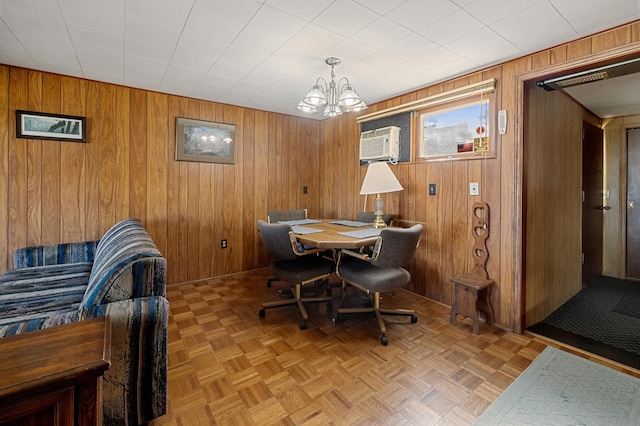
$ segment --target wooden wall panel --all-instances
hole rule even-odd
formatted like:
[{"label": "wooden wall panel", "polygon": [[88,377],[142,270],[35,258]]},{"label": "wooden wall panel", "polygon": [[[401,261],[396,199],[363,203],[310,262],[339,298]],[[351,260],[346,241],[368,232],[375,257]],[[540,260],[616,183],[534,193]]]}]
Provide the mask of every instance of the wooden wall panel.
[{"label": "wooden wall panel", "polygon": [[[26,182],[27,178],[26,156],[27,139],[19,139],[15,137],[15,127],[11,126],[10,135],[10,142],[8,146],[8,201],[7,205],[8,221],[8,230],[7,242],[9,247],[7,264],[12,264],[12,257],[14,250],[27,244],[27,186]],[[9,123],[15,123],[15,110],[28,108],[28,70],[11,68],[9,86]]]},{"label": "wooden wall panel", "polygon": [[[358,193],[366,171],[358,162],[359,127],[353,114],[320,121],[121,87],[0,65],[0,231],[7,239],[0,252],[5,260],[2,270],[11,267],[13,250],[30,242],[50,243],[98,238],[111,223],[125,217],[137,217],[143,221],[167,258],[169,283],[191,281],[266,266],[267,259],[254,223],[271,209],[308,208],[310,216],[353,218],[366,199]],[[495,136],[496,158],[464,161],[402,164],[393,168],[405,190],[384,195],[387,211],[394,213],[401,227],[423,222],[425,229],[417,256],[409,267],[414,275],[409,289],[443,303],[451,304],[450,275],[469,269],[471,244],[469,210],[476,197],[468,196],[468,182],[480,182],[481,199],[489,203],[491,210],[491,234],[488,241],[490,255],[487,267],[496,284],[491,298],[499,326],[522,332],[525,318],[524,271],[528,269],[524,255],[523,139],[525,110],[522,80],[533,72],[558,73],[567,62],[584,66],[592,55],[605,55],[612,49],[624,48],[625,55],[638,51],[640,23],[636,22],[468,75],[423,88],[370,106],[368,113],[493,77],[498,80],[493,103],[510,114],[507,133]],[[184,162],[174,160],[176,116],[232,122],[238,128],[236,165]],[[50,141],[36,142],[14,138],[15,109],[39,108],[43,111],[87,116],[89,140],[86,144]],[[428,183],[437,183],[438,196],[427,196]],[[228,238],[229,249],[220,249],[221,238]],[[575,112],[561,110],[558,116],[571,117]],[[374,197],[367,197],[367,210],[371,210]],[[565,248],[571,250],[576,241],[570,238]],[[306,184],[309,194],[301,194]]]},{"label": "wooden wall panel", "polygon": [[526,260],[526,324],[531,325],[542,320],[582,288],[580,253],[581,245],[582,136],[582,111],[580,107],[560,92],[548,92],[531,84],[527,89],[529,114],[525,131],[524,178],[526,207],[525,230],[527,237],[525,246]]},{"label": "wooden wall panel", "polygon": [[[27,245],[37,245],[41,243],[42,215],[42,148],[43,142],[40,140],[29,140],[27,144],[27,168],[28,172],[27,181],[27,221],[28,225],[27,234]],[[42,100],[42,74],[37,72],[29,71],[28,94],[28,103],[27,110],[32,111],[40,111]]]},{"label": "wooden wall panel", "polygon": [[6,243],[0,245],[0,270],[5,270],[4,265],[13,265],[11,247],[8,234],[9,226],[9,188],[10,184],[9,175],[9,164],[8,157],[10,141],[13,136],[11,133],[9,124],[14,116],[11,111],[10,100],[10,67],[0,65],[0,205],[5,207],[0,207],[0,236]]},{"label": "wooden wall panel", "polygon": [[[225,105],[6,66],[0,66],[0,111],[3,115],[0,127],[0,202],[0,231],[6,236],[2,251],[2,271],[11,267],[14,250],[25,245],[97,239],[115,222],[128,216],[141,219],[168,262],[167,269],[169,283],[197,280],[266,266],[267,258],[255,225],[257,218],[265,218],[269,208],[309,208],[315,216],[319,207],[319,174],[320,122]],[[236,124],[236,163],[232,165],[175,161],[175,117],[184,117]],[[83,116],[87,118],[88,143],[15,139],[15,109],[22,109]],[[228,249],[220,248],[221,238],[228,239]],[[309,194],[302,195],[303,184],[310,188]]]}]

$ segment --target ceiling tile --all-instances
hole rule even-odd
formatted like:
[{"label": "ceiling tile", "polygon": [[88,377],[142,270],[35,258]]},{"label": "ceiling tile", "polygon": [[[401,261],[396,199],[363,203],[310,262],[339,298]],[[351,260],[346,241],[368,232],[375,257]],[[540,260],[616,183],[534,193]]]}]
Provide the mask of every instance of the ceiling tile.
[{"label": "ceiling tile", "polygon": [[458,10],[436,22],[429,25],[419,31],[419,33],[435,43],[443,46],[452,41],[458,39],[483,27],[480,22],[463,10]]},{"label": "ceiling tile", "polygon": [[376,49],[383,49],[406,38],[412,34],[410,30],[386,18],[380,18],[353,35],[353,39]]},{"label": "ceiling tile", "polygon": [[135,39],[127,38],[125,41],[125,54],[137,57],[145,57],[165,64],[168,63],[171,58],[173,51],[172,49],[162,46]]},{"label": "ceiling tile", "polygon": [[381,16],[351,0],[337,0],[313,20],[314,23],[343,36],[349,37],[356,33],[380,17]]},{"label": "ceiling tile", "polygon": [[[479,29],[451,42],[447,44],[447,48],[459,55],[466,56],[472,55],[477,52],[486,50],[494,46],[499,45],[506,41],[495,32],[485,27]],[[480,63],[485,62],[482,60],[477,62]],[[477,58],[482,59],[482,57]]]},{"label": "ceiling tile", "polygon": [[143,21],[146,23],[176,31],[182,31],[185,23],[194,4],[194,0],[125,0],[126,7],[125,11],[128,18],[132,18],[138,21]]},{"label": "ceiling tile", "polygon": [[[0,0],[0,63],[25,67],[180,95],[267,109],[294,115],[303,115],[293,108],[317,77],[330,78],[330,67],[325,64],[326,57],[335,56],[343,61],[335,70],[337,78],[348,77],[368,103],[378,101],[466,73],[535,52],[640,18],[640,0],[620,0],[586,2],[578,0],[337,0],[67,0]],[[624,90],[620,97],[610,85],[611,97],[628,109],[633,107]]]},{"label": "ceiling tile", "polygon": [[507,1],[501,0],[477,0],[465,6],[465,10],[485,25],[489,25],[493,23],[519,13],[540,3],[547,3],[547,0],[511,0]]},{"label": "ceiling tile", "polygon": [[407,60],[421,55],[435,49],[439,46],[421,35],[411,32],[408,36],[382,49],[384,52],[403,60]]},{"label": "ceiling tile", "polygon": [[457,5],[447,0],[432,0],[428,1],[420,0],[408,0],[391,11],[385,16],[399,24],[416,32],[427,27],[431,24],[439,21],[448,15],[460,9]]},{"label": "ceiling tile", "polygon": [[336,33],[314,24],[309,24],[291,38],[278,49],[275,53],[286,53],[287,55],[296,56],[299,58],[296,62],[301,63],[307,62],[308,58],[312,58],[321,55],[326,51],[330,49],[334,46],[342,42],[344,38]]},{"label": "ceiling tile", "polygon": [[544,47],[557,45],[563,40],[572,40],[578,37],[574,29],[569,26],[564,20],[558,20],[547,25],[542,25],[528,32],[524,32],[520,35],[515,37],[511,37],[510,42],[521,50],[529,52],[534,52],[543,49]]},{"label": "ceiling tile", "polygon": [[550,2],[578,33],[580,35],[586,35],[597,31],[606,29],[612,26],[628,22],[640,18],[640,1],[616,0],[599,1],[595,2],[588,8],[584,7],[584,2],[579,0],[550,0]]},{"label": "ceiling tile", "polygon": [[[499,20],[490,25],[493,30],[501,36],[508,40],[516,38],[528,33],[536,33],[538,29],[552,25],[560,25],[564,27],[568,25],[562,16],[547,2],[542,2],[507,17]],[[551,35],[555,32],[551,30]]]},{"label": "ceiling tile", "polygon": [[118,33],[110,31],[106,31],[100,28],[74,23],[70,23],[68,26],[69,34],[71,35],[74,44],[82,44],[94,46],[97,48],[115,51],[123,51],[124,47],[124,38],[121,31]]},{"label": "ceiling tile", "polygon": [[480,65],[483,64],[487,66],[498,64],[512,58],[523,56],[525,52],[515,46],[511,42],[503,41],[495,45],[482,50],[479,50],[469,54],[465,55],[468,59],[475,63]]},{"label": "ceiling tile", "polygon": [[311,1],[289,0],[266,0],[265,4],[279,10],[307,21],[311,21],[333,3],[335,0],[317,0]]}]

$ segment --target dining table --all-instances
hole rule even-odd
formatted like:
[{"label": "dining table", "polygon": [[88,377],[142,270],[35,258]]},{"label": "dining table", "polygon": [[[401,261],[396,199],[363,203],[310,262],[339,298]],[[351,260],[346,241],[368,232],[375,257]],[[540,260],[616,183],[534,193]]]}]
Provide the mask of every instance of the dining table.
[{"label": "dining table", "polygon": [[375,244],[381,229],[373,228],[372,223],[361,222],[349,220],[331,219],[302,219],[300,220],[283,221],[279,222],[291,225],[297,240],[304,245],[322,249],[355,249],[368,246]]}]

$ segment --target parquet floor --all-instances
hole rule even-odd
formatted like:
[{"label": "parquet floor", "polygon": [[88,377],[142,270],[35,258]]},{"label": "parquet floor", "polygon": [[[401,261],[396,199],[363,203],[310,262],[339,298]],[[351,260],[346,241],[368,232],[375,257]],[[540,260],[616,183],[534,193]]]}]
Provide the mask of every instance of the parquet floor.
[{"label": "parquet floor", "polygon": [[[481,335],[472,335],[470,320],[459,321],[455,327],[449,324],[450,308],[406,291],[399,291],[382,299],[385,305],[417,309],[418,322],[412,325],[408,318],[388,317],[388,346],[382,346],[375,318],[369,314],[345,315],[346,321],[334,326],[325,304],[307,304],[310,317],[307,330],[299,330],[300,316],[295,306],[267,310],[266,317],[261,319],[258,314],[262,302],[277,299],[279,283],[268,289],[265,284],[270,272],[265,269],[198,282],[170,286],[166,292],[171,305],[169,335],[168,414],[151,422],[151,426],[168,425],[190,426],[203,425],[348,425],[354,424],[383,425],[470,425],[506,388],[548,344],[558,345],[529,334],[519,335],[481,324]],[[340,290],[335,289],[334,296],[337,305]]]}]

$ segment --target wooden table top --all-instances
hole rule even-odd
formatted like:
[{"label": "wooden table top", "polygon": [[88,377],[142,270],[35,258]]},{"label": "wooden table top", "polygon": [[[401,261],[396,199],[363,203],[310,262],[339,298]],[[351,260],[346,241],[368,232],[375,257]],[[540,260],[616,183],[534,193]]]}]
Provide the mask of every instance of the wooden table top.
[{"label": "wooden table top", "polygon": [[353,249],[375,244],[377,236],[365,238],[355,238],[338,234],[341,232],[346,232],[367,229],[372,227],[354,227],[329,223],[339,221],[335,219],[320,219],[322,223],[305,224],[300,226],[324,230],[321,232],[306,234],[296,234],[297,240],[303,244],[323,249]]},{"label": "wooden table top", "polygon": [[0,340],[0,406],[4,405],[20,395],[30,392],[34,389],[45,389],[52,386],[59,386],[65,382],[71,383],[85,376],[100,376],[110,367],[111,329],[108,317],[99,317],[2,338]]}]

